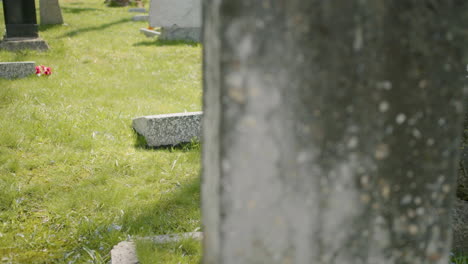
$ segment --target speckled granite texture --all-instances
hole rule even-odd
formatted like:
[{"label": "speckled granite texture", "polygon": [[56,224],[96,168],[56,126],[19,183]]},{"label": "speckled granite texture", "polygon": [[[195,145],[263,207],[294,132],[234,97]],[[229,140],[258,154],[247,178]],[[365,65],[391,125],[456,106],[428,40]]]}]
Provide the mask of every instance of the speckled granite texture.
[{"label": "speckled granite texture", "polygon": [[49,48],[46,42],[43,40],[39,38],[30,39],[16,38],[9,38],[1,41],[0,42],[0,49],[2,49],[10,51],[25,50],[26,49],[42,51],[47,51]]},{"label": "speckled granite texture", "polygon": [[130,241],[123,241],[112,248],[111,253],[111,264],[138,264],[139,262],[137,257],[135,243]]},{"label": "speckled granite texture", "polygon": [[165,40],[178,40],[189,41],[200,42],[201,38],[201,28],[199,27],[181,28],[183,27],[172,26],[174,27],[162,27],[161,30],[161,35],[158,39]]},{"label": "speckled granite texture", "polygon": [[137,133],[145,137],[148,146],[153,147],[172,145],[175,145],[186,142],[190,142],[194,138],[200,138],[202,112],[190,112],[188,113],[180,113],[149,116],[145,116],[133,119],[133,127]]},{"label": "speckled granite texture", "polygon": [[31,61],[27,61],[25,62],[0,62],[0,78],[11,79],[19,78],[23,78],[35,73],[35,62]]}]

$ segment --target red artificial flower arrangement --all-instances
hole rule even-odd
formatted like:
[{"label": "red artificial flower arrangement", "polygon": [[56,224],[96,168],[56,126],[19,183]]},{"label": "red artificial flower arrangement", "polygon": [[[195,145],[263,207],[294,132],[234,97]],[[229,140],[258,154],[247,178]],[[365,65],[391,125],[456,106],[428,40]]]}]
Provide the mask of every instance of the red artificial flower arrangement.
[{"label": "red artificial flower arrangement", "polygon": [[47,67],[43,65],[40,65],[35,67],[36,71],[36,75],[39,76],[44,75],[48,76],[52,74],[52,71],[50,67]]}]

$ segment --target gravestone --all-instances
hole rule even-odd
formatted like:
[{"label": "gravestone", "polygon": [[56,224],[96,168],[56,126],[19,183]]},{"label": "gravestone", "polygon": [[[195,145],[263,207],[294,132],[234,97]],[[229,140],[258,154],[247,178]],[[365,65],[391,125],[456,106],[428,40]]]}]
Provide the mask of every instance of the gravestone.
[{"label": "gravestone", "polygon": [[23,78],[31,75],[35,73],[35,62],[31,61],[26,61],[24,62],[0,62],[0,78],[10,79]]},{"label": "gravestone", "polygon": [[202,112],[189,112],[187,113],[181,113],[146,116],[135,118],[132,122],[132,126],[137,133],[145,137],[147,145],[150,147],[155,147],[173,145],[177,145],[181,143],[191,142],[192,139],[197,139],[200,137]]},{"label": "gravestone", "polygon": [[0,49],[4,49],[12,51],[17,50],[24,49],[47,50],[48,46],[43,40],[38,37],[38,28],[34,0],[5,0],[3,3],[4,16],[6,29],[6,33],[3,40],[0,43]]},{"label": "gravestone", "polygon": [[149,17],[149,23],[151,27],[161,27],[161,35],[158,39],[169,40],[186,40],[199,42],[201,34],[201,0],[152,0],[150,4]]},{"label": "gravestone", "polygon": [[461,19],[468,9],[466,1],[319,1],[252,1],[248,0],[228,1],[204,0],[204,92],[202,202],[204,241],[204,264],[258,263],[356,263],[419,264],[448,263],[452,235],[450,217],[454,202],[454,194],[464,97],[462,89],[465,84],[463,50],[467,43]]},{"label": "gravestone", "polygon": [[63,24],[63,19],[60,7],[59,2],[58,0],[40,0],[40,21],[41,25],[50,25]]}]

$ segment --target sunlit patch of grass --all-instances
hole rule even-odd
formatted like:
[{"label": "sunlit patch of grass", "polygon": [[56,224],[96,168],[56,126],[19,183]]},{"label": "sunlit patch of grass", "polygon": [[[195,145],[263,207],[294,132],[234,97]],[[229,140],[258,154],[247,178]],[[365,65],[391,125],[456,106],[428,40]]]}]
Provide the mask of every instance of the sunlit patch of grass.
[{"label": "sunlit patch of grass", "polygon": [[[170,43],[149,40],[139,33],[139,28],[146,26],[146,22],[133,22],[127,8],[107,8],[102,1],[88,0],[60,0],[66,25],[40,26],[40,36],[49,43],[49,52],[24,51],[13,53],[0,50],[0,61],[32,61],[52,68],[53,74],[49,77],[32,76],[17,80],[0,80],[0,218],[0,255],[5,261],[15,263],[107,263],[111,247],[130,236],[147,236],[158,234],[191,231],[200,226],[199,197],[198,185],[200,150],[196,142],[172,148],[151,149],[144,147],[131,128],[131,119],[137,116],[201,110],[201,48],[199,44],[179,42]],[[0,22],[0,32],[4,32],[4,25]],[[0,21],[4,20],[0,7]]]}]

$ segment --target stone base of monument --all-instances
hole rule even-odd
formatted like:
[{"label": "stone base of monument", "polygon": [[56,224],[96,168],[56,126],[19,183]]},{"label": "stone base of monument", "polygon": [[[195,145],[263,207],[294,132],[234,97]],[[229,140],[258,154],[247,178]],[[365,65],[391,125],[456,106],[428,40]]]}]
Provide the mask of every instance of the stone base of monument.
[{"label": "stone base of monument", "polygon": [[145,28],[140,28],[140,32],[144,34],[147,37],[155,37],[160,35],[161,33],[157,31]]},{"label": "stone base of monument", "polygon": [[137,16],[133,16],[132,19],[134,21],[148,21],[149,19],[149,15],[135,15]]},{"label": "stone base of monument", "polygon": [[194,139],[200,139],[202,112],[190,112],[188,113],[180,113],[160,115],[146,116],[133,119],[133,129],[139,134],[145,137],[147,145],[150,147],[169,146],[173,146],[182,143],[190,142]]},{"label": "stone base of monument", "polygon": [[24,62],[0,62],[0,78],[11,79],[22,78],[26,77],[35,73],[35,62],[31,61],[26,61]]},{"label": "stone base of monument", "polygon": [[0,42],[0,49],[11,51],[24,50],[28,49],[30,50],[47,51],[49,48],[47,44],[43,39],[39,38],[6,38],[1,41]]},{"label": "stone base of monument", "polygon": [[189,27],[191,28],[173,26],[171,27],[162,27],[161,30],[161,36],[158,38],[161,40],[178,40],[189,41],[200,42],[201,40],[201,28],[199,27]]},{"label": "stone base of monument", "polygon": [[[136,247],[134,241],[123,241],[112,248],[111,253],[111,264],[135,264],[139,263],[136,252]],[[149,240],[156,244],[162,244],[180,241],[184,239],[193,239],[200,240],[203,238],[203,234],[200,232],[194,232],[190,233],[168,235],[164,235],[152,237],[148,237],[138,238],[144,240]]]}]

